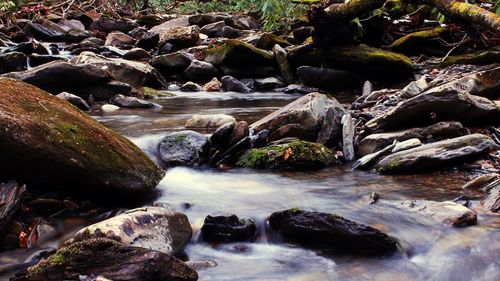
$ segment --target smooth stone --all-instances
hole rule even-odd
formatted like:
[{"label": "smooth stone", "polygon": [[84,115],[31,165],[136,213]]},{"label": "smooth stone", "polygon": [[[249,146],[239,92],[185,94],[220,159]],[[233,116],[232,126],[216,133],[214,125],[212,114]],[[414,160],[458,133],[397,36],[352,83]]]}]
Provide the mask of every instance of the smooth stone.
[{"label": "smooth stone", "polygon": [[204,164],[208,159],[208,155],[210,147],[210,144],[207,137],[199,133],[192,131],[181,131],[167,134],[161,141],[158,147],[161,160],[168,166],[198,166]]},{"label": "smooth stone", "polygon": [[187,120],[185,124],[185,128],[217,128],[227,123],[231,122],[235,122],[236,120],[235,118],[229,115],[221,114],[213,114],[209,115],[193,115],[191,119]]}]

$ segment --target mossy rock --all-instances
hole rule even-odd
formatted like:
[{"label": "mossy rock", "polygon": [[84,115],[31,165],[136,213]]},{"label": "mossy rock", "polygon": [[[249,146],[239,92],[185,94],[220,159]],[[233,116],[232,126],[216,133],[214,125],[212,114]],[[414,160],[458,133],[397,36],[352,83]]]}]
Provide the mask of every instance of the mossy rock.
[{"label": "mossy rock", "polygon": [[143,87],[142,90],[144,99],[157,99],[162,98],[175,97],[176,95],[172,93],[164,91],[158,90],[148,87]]},{"label": "mossy rock", "polygon": [[237,166],[244,167],[262,169],[295,168],[315,168],[328,166],[333,160],[333,152],[322,144],[303,141],[295,140],[288,143],[268,146],[269,147],[251,149],[244,153],[237,161]]},{"label": "mossy rock", "polygon": [[290,43],[289,43],[284,39],[280,37],[270,33],[265,33],[260,36],[256,46],[261,49],[268,50],[272,50],[273,47],[277,44],[281,46],[281,47],[285,47],[290,46]]},{"label": "mossy rock", "polygon": [[482,65],[486,65],[496,63],[500,63],[500,47],[496,47],[490,49],[477,51],[472,53],[460,55],[453,56],[449,56],[439,65],[444,67],[455,64],[465,64]]},{"label": "mossy rock", "polygon": [[242,67],[240,66],[273,65],[274,61],[272,52],[260,49],[252,45],[239,40],[229,39],[219,44],[207,49],[201,51],[201,58],[205,61],[217,66],[235,66]]},{"label": "mossy rock", "polygon": [[364,45],[357,45],[355,46],[335,46],[327,50],[315,49],[302,54],[292,51],[289,56],[293,65],[298,66],[306,65],[318,67],[322,67],[340,70],[348,70],[366,75],[366,76],[387,79],[387,73],[395,77],[409,77],[413,72],[413,63],[408,57],[402,54],[371,47]]},{"label": "mossy rock", "polygon": [[408,34],[400,38],[392,43],[390,47],[391,51],[399,52],[410,55],[418,54],[423,53],[429,55],[445,55],[450,48],[441,44],[438,38],[443,38],[443,40],[448,41],[453,40],[450,36],[447,28],[441,27],[431,29],[423,30]]},{"label": "mossy rock", "polygon": [[165,173],[137,147],[125,138],[99,124],[92,118],[68,103],[40,89],[26,83],[7,78],[0,78],[0,136],[0,153],[2,176],[33,185],[64,189],[65,191],[83,193],[87,196],[100,197],[109,193],[120,196],[142,194],[148,193],[154,189]]}]

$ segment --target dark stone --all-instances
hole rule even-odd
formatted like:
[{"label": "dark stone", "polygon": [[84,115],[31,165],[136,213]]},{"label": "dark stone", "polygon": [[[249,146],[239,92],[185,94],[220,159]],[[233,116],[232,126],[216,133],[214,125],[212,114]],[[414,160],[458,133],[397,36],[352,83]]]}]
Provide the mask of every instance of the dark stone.
[{"label": "dark stone", "polygon": [[149,61],[147,60],[151,59],[151,55],[145,50],[141,48],[134,48],[130,50],[123,56],[123,59],[129,60],[144,61]]},{"label": "dark stone", "polygon": [[218,21],[204,26],[200,29],[200,33],[204,34],[210,37],[214,36],[219,30],[226,26],[225,22],[223,21]]},{"label": "dark stone", "polygon": [[233,39],[237,38],[241,36],[241,32],[237,29],[234,28],[230,26],[223,26],[221,29],[217,30],[214,34],[215,37],[219,37]]},{"label": "dark stone", "polygon": [[189,80],[196,82],[203,83],[207,82],[216,77],[218,73],[218,69],[211,64],[206,62],[195,60],[193,60],[189,66],[184,72],[184,76]]},{"label": "dark stone", "polygon": [[9,223],[20,207],[20,203],[23,195],[26,190],[25,186],[18,185],[16,182],[12,181],[7,183],[0,183],[0,233],[4,234],[3,230],[5,226]]},{"label": "dark stone", "polygon": [[255,221],[248,219],[241,219],[234,215],[229,216],[207,216],[201,229],[203,240],[209,242],[230,242],[251,241],[255,240],[257,233],[257,227]]},{"label": "dark stone", "polygon": [[113,19],[105,17],[100,17],[100,18],[92,23],[89,28],[91,30],[96,30],[108,33],[114,31],[120,31],[124,33],[127,33],[136,28],[140,26],[136,23],[129,20],[123,19]]},{"label": "dark stone", "polygon": [[389,254],[395,252],[397,248],[397,241],[378,230],[366,225],[360,224],[330,213],[312,212],[294,209],[274,213],[270,216],[269,221],[271,228],[279,233],[285,240],[307,245],[325,247],[340,253],[367,255],[380,255]]},{"label": "dark stone", "polygon": [[198,166],[204,164],[207,160],[210,147],[210,144],[207,137],[199,133],[192,131],[182,131],[180,132],[175,132],[167,134],[160,143],[158,148],[161,160],[168,166]]},{"label": "dark stone", "polygon": [[116,95],[110,99],[110,103],[117,106],[124,108],[143,108],[147,109],[156,108],[161,108],[161,106],[157,104],[134,97],[128,97],[121,95]]},{"label": "dark stone", "polygon": [[265,147],[269,141],[270,131],[268,130],[262,130],[255,135],[251,137],[251,147],[254,148],[258,148]]},{"label": "dark stone", "polygon": [[179,52],[170,54],[157,56],[153,58],[150,62],[151,65],[160,71],[163,75],[167,75],[182,72],[191,65],[191,63],[194,59],[193,55],[183,52]]},{"label": "dark stone", "polygon": [[138,40],[137,45],[137,46],[146,50],[150,50],[153,49],[157,47],[159,42],[159,34],[155,33],[151,33],[149,32],[145,34],[144,34],[141,39]]},{"label": "dark stone", "polygon": [[66,61],[66,58],[56,55],[47,55],[33,54],[29,56],[29,58],[30,66],[33,67],[39,66],[53,61]]},{"label": "dark stone", "polygon": [[339,103],[338,106],[329,107],[326,112],[322,125],[317,137],[316,142],[323,144],[328,147],[341,147],[342,143],[342,126],[341,121],[343,116],[347,113],[346,109],[342,107]]},{"label": "dark stone", "polygon": [[238,78],[250,78],[248,77],[257,78],[264,78],[272,76],[278,74],[274,67],[270,66],[253,66],[247,63],[248,64],[241,64],[246,66],[245,67],[237,66],[224,66],[220,67],[221,71],[226,75],[232,76]]},{"label": "dark stone", "polygon": [[36,39],[41,41],[54,42],[61,42],[65,41],[65,34],[61,30],[51,29],[41,24],[37,23],[29,23],[25,28],[25,32],[30,35]]},{"label": "dark stone", "polygon": [[18,52],[8,52],[10,53],[0,54],[0,74],[2,74],[17,71],[22,71],[26,69],[28,64],[27,57],[24,53]]},{"label": "dark stone", "polygon": [[221,78],[222,88],[223,90],[227,91],[231,91],[243,93],[248,93],[252,92],[252,89],[251,89],[235,78],[227,75]]},{"label": "dark stone", "polygon": [[255,85],[258,90],[262,91],[266,91],[273,90],[277,88],[281,88],[285,86],[285,85],[282,81],[275,77],[267,77],[269,78],[255,79]]},{"label": "dark stone", "polygon": [[160,49],[159,54],[163,55],[164,54],[169,54],[174,52],[178,50],[176,46],[170,43],[165,43]]},{"label": "dark stone", "polygon": [[307,26],[303,27],[299,27],[293,30],[293,35],[296,44],[300,44],[304,42],[308,37],[311,37],[313,29],[314,28],[310,26]]},{"label": "dark stone", "polygon": [[191,92],[203,91],[203,87],[202,87],[198,84],[190,81],[185,83],[180,87],[180,91]]},{"label": "dark stone", "polygon": [[333,69],[310,67],[312,66],[302,66],[297,69],[298,78],[302,81],[304,85],[317,88],[324,89],[343,89],[351,87],[357,86],[363,83],[363,79],[359,76],[349,71],[337,70]]},{"label": "dark stone", "polygon": [[216,149],[226,148],[228,144],[232,134],[234,128],[236,124],[236,122],[230,122],[221,126],[214,132],[210,138],[210,142],[212,146]]},{"label": "dark stone", "polygon": [[306,130],[302,125],[293,123],[291,124],[287,124],[274,131],[269,137],[269,141],[273,141],[291,137],[297,138],[303,140],[307,140],[311,141],[315,136],[315,134],[311,134],[311,132]]},{"label": "dark stone", "polygon": [[68,91],[76,95],[81,97],[86,100],[88,100],[91,94],[95,101],[107,101],[111,98],[116,95],[124,95],[126,96],[131,94],[132,88],[131,86],[125,83],[120,82],[116,81],[112,81],[104,84],[99,84],[91,86],[86,87],[70,88]]}]

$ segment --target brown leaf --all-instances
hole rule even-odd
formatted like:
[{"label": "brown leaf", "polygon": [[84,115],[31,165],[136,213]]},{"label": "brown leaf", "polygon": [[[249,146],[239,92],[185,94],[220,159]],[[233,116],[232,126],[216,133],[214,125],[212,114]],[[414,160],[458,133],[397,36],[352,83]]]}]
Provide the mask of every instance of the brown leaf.
[{"label": "brown leaf", "polygon": [[292,148],[288,148],[285,152],[284,155],[284,159],[285,161],[289,159],[289,157],[293,155],[293,151]]}]

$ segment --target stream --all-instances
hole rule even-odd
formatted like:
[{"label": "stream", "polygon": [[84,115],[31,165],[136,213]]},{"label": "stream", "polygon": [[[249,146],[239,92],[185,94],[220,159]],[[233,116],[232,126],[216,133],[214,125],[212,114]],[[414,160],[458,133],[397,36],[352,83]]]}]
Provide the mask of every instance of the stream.
[{"label": "stream", "polygon": [[[402,176],[381,176],[370,172],[352,171],[348,166],[312,171],[263,172],[246,169],[182,168],[170,168],[158,188],[161,192],[158,202],[187,214],[194,230],[192,242],[185,250],[190,260],[211,260],[217,263],[216,267],[199,270],[200,280],[291,280],[295,281],[326,280],[500,280],[500,261],[497,257],[500,250],[500,217],[479,213],[477,225],[464,228],[455,228],[441,224],[428,217],[403,211],[387,203],[396,200],[423,199],[442,201],[454,199],[462,194],[461,187],[467,179],[464,174],[447,172]],[[183,130],[185,121],[195,114],[228,114],[251,123],[294,100],[300,96],[275,93],[235,94],[231,93],[178,93],[177,97],[154,101],[164,106],[161,110],[120,110],[95,116],[100,122],[126,136],[154,158],[158,141],[166,132]],[[266,218],[273,212],[295,207],[311,210],[336,213],[352,220],[372,226],[397,238],[400,243],[400,251],[390,257],[366,258],[350,256],[337,256],[329,253],[280,242],[266,231]],[[243,218],[254,218],[258,224],[260,234],[257,242],[214,245],[199,241],[199,230],[208,214],[235,214]],[[378,192],[382,197],[380,203],[369,205],[371,192]]]}]

